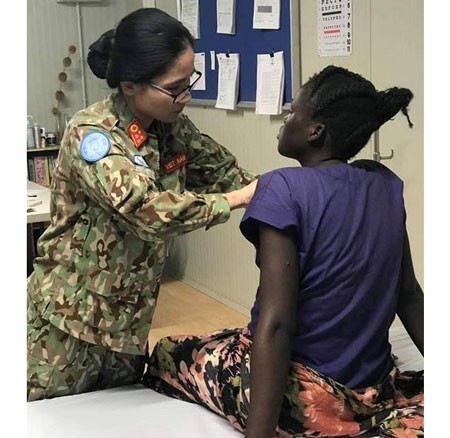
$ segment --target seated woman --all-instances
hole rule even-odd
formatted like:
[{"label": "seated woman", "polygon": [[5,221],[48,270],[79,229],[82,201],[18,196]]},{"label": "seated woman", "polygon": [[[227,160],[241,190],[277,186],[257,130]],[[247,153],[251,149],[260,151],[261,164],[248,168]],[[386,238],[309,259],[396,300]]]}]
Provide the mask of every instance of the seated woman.
[{"label": "seated woman", "polygon": [[423,293],[415,277],[408,240],[402,181],[382,164],[369,160],[348,161],[366,145],[372,133],[401,110],[412,128],[406,109],[413,96],[410,90],[396,87],[378,92],[370,81],[343,68],[329,65],[303,86],[280,130],[278,148],[281,155],[297,160],[302,166],[274,170],[260,177],[255,194],[242,220],[241,231],[256,248],[256,261],[260,271],[260,282],[248,327],[225,330],[204,336],[177,336],[161,339],[150,358],[143,384],[164,394],[202,405],[228,419],[234,427],[249,437],[334,436],[360,436],[407,437],[423,434],[423,371],[400,373],[394,363],[388,338],[389,329],[396,313],[423,356]]}]

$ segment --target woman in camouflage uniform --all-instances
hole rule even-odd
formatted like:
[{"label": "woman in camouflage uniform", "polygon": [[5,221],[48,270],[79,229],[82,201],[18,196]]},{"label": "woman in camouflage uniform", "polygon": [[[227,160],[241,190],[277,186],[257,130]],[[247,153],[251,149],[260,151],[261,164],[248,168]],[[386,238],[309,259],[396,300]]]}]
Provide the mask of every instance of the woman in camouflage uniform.
[{"label": "woman in camouflage uniform", "polygon": [[251,198],[256,184],[254,175],[239,167],[235,158],[229,151],[199,131],[182,111],[190,99],[190,91],[199,73],[194,70],[193,37],[181,23],[158,9],[144,8],[130,14],[120,21],[116,29],[105,33],[90,48],[88,63],[96,76],[106,79],[109,86],[119,91],[73,115],[65,131],[53,176],[50,225],[38,241],[38,256],[34,261],[34,271],[28,279],[28,401],[135,383],[140,380],[149,328],[156,303],[169,239],[174,236],[228,221],[230,210],[245,206]]}]

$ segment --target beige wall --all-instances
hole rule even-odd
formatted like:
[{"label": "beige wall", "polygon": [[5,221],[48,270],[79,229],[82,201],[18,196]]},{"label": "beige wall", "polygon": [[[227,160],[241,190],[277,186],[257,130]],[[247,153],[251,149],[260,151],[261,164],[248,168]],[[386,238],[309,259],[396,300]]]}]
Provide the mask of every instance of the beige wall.
[{"label": "beige wall", "polygon": [[[322,58],[317,56],[316,0],[302,0],[300,4],[301,52],[301,76],[305,79],[328,63],[335,63],[360,72],[381,88],[396,85],[403,85],[412,88],[416,96],[411,107],[411,117],[416,126],[410,131],[403,117],[398,117],[380,130],[381,153],[387,154],[391,148],[395,150],[395,159],[383,162],[398,173],[405,182],[405,198],[408,215],[408,226],[417,276],[423,286],[423,0],[396,0],[396,8],[387,0],[354,0],[354,45],[352,57]],[[248,312],[253,301],[258,281],[258,273],[254,265],[254,250],[241,236],[238,227],[243,211],[236,211],[229,222],[206,232],[202,230],[172,240],[168,271],[207,293],[243,312]],[[70,43],[78,46],[75,6],[57,4],[56,0],[28,0],[28,45],[27,49],[28,75],[28,99],[27,112],[33,114],[38,122],[49,130],[54,129],[54,120],[51,114],[61,61]],[[191,106],[185,111],[200,129],[228,147],[238,158],[242,166],[259,173],[278,167],[297,164],[281,157],[276,152],[276,136],[283,116],[256,116],[253,109],[221,110],[208,107]],[[85,48],[103,32],[112,27],[127,13],[139,7],[160,7],[176,15],[176,0],[107,0],[104,4],[83,6],[83,36]],[[68,72],[69,82],[64,90],[67,95],[67,106],[64,110],[70,114],[82,107],[80,73],[80,62],[78,59]],[[97,80],[86,67],[88,103],[94,102],[109,92],[103,81]],[[368,159],[372,156],[373,141],[360,155]]]},{"label": "beige wall", "polygon": [[[188,283],[241,311],[247,312],[252,304],[258,282],[258,273],[254,265],[254,249],[240,234],[238,227],[244,210],[233,211],[231,220],[225,224],[213,228],[206,232],[201,230],[174,239],[168,265],[168,272],[182,278]],[[225,146],[235,154],[242,166],[256,173],[261,173],[277,167],[296,165],[295,161],[286,159],[278,155],[276,138],[283,116],[256,116],[253,109],[240,109],[236,112],[191,106],[185,110],[201,131],[207,133]]]},{"label": "beige wall", "polygon": [[[254,264],[254,249],[240,234],[238,226],[244,210],[236,210],[226,224],[215,227],[206,232],[201,230],[173,239],[167,267],[168,272],[221,301],[244,313],[249,311],[254,298],[258,281],[258,272]],[[261,173],[277,167],[298,165],[294,161],[286,159],[278,155],[276,137],[283,118],[286,113],[278,116],[267,116],[255,115],[254,108],[240,108],[235,111],[222,110],[190,104],[185,111],[201,131],[208,134],[225,146],[238,157],[240,165],[256,173]],[[154,5],[176,16],[176,0],[156,0]]]},{"label": "beige wall", "polygon": [[[78,31],[77,11],[74,3],[60,4],[55,0],[27,0],[27,114],[31,114],[36,122],[50,131],[54,131],[56,123],[51,111],[56,102],[54,93],[59,89],[58,73],[63,70],[62,59],[68,55],[68,46],[74,44],[78,49],[77,53],[72,56],[72,64],[66,71],[68,78],[62,89],[66,96],[60,110],[70,116],[75,112],[83,107],[83,101],[79,36]],[[99,37],[102,33],[115,26],[120,19],[128,13],[142,6],[142,0],[104,0],[103,2],[81,5],[82,29],[82,37],[85,59],[88,46]],[[110,92],[104,81],[97,78],[90,72],[89,67],[85,63],[86,91],[88,104],[95,102]]]},{"label": "beige wall", "polygon": [[[407,222],[416,272],[419,282],[423,285],[423,50],[423,0],[397,0],[395,9],[388,0],[359,0],[353,2],[353,24],[354,38],[353,55],[346,57],[321,58],[317,54],[317,35],[316,0],[301,0],[300,5],[301,41],[301,76],[305,81],[312,74],[328,64],[337,64],[359,72],[373,81],[378,88],[400,85],[412,88],[416,96],[411,106],[411,117],[415,124],[414,130],[409,130],[404,116],[399,116],[380,130],[380,142],[382,155],[388,154],[391,148],[395,151],[394,159],[382,162],[398,173],[405,183],[405,199],[408,216]],[[253,301],[258,281],[258,272],[254,265],[254,250],[241,236],[238,229],[242,212],[236,211],[228,223],[214,228],[207,232],[199,231],[174,239],[168,265],[168,271],[194,286],[241,311],[248,311]],[[277,167],[297,164],[278,156],[276,149],[276,136],[282,117],[257,116],[252,109],[240,110],[235,112],[192,106],[187,108],[186,112],[201,130],[224,144],[236,155],[243,166],[256,172],[263,172]],[[373,140],[357,158],[373,158]],[[174,13],[174,2],[157,0],[156,5]]]},{"label": "beige wall", "polygon": [[[315,22],[316,0],[301,0],[302,77],[306,79],[312,74],[330,63],[343,66],[358,72],[371,80],[379,90],[395,86],[411,88],[415,96],[410,105],[410,116],[415,128],[409,129],[406,119],[402,114],[397,115],[394,120],[385,124],[379,131],[379,142],[382,155],[387,155],[394,149],[394,159],[381,162],[398,174],[405,184],[404,194],[407,213],[407,223],[416,275],[422,286],[424,279],[424,244],[423,240],[424,226],[424,101],[424,0],[396,0],[394,9],[390,0],[353,0],[353,19],[354,45],[352,55],[347,57],[318,57],[317,52],[317,28]],[[372,159],[373,149],[373,139],[365,150],[368,157]]]}]

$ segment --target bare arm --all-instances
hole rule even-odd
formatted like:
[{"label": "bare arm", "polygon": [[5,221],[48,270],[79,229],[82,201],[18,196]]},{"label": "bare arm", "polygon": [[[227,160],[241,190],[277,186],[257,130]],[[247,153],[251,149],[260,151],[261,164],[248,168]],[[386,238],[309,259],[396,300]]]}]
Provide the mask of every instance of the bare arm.
[{"label": "bare arm", "polygon": [[287,380],[287,375],[291,353],[291,341],[296,325],[297,298],[299,278],[299,265],[297,249],[294,239],[288,231],[282,231],[265,224],[260,223],[260,283],[259,288],[260,312],[251,354],[250,379],[250,407],[246,433],[247,438],[274,438]]},{"label": "bare arm", "polygon": [[404,243],[401,269],[400,292],[397,308],[397,313],[405,328],[414,343],[423,356],[424,352],[424,297],[423,292],[415,276],[410,249],[408,234],[405,229]]},{"label": "bare arm", "polygon": [[252,198],[254,194],[257,183],[257,180],[254,180],[246,186],[240,189],[224,194],[228,201],[230,206],[230,210],[246,207]]}]

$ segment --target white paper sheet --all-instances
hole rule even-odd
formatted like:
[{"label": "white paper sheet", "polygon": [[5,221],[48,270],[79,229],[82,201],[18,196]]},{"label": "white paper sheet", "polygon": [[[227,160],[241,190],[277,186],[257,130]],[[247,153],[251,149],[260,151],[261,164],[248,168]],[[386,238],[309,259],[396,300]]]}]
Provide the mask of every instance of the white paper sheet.
[{"label": "white paper sheet", "polygon": [[235,110],[237,103],[237,98],[239,86],[239,53],[233,53],[227,54],[221,53],[217,55],[219,67],[218,84],[218,93],[215,107],[224,109]]},{"label": "white paper sheet", "polygon": [[280,0],[254,0],[253,24],[253,28],[258,29],[280,29]]},{"label": "white paper sheet", "polygon": [[226,34],[235,34],[235,0],[217,0],[216,7],[217,5],[217,33]]},{"label": "white paper sheet", "polygon": [[199,53],[195,53],[194,64],[194,66],[195,70],[199,71],[203,74],[202,75],[200,79],[195,85],[192,89],[199,91],[206,90],[206,83],[205,56],[205,52],[201,52]]},{"label": "white paper sheet", "polygon": [[216,69],[216,55],[214,50],[210,50],[211,71]]},{"label": "white paper sheet", "polygon": [[[77,395],[60,397],[27,403],[27,438],[170,438],[243,438],[242,434],[233,428],[227,420],[199,405],[178,400],[162,395],[139,384],[104,390]],[[11,438],[15,435],[6,434],[5,437]]]},{"label": "white paper sheet", "polygon": [[200,39],[199,12],[199,7],[198,0],[182,0],[181,7],[181,21],[188,29],[191,33],[195,39]]},{"label": "white paper sheet", "polygon": [[257,54],[257,81],[256,104],[256,114],[267,114],[272,115],[281,114],[282,110],[282,101],[284,90],[284,53],[282,51],[271,54]]}]

